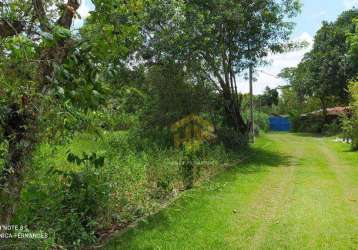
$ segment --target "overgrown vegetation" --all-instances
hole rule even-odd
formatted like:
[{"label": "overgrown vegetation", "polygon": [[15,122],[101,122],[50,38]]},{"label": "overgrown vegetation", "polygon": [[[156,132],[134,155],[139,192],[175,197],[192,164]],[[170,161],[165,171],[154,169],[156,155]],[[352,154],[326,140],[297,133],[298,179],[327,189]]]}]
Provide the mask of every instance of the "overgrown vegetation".
[{"label": "overgrown vegetation", "polygon": [[352,81],[349,87],[349,91],[351,95],[351,102],[352,112],[351,117],[344,119],[344,127],[343,127],[345,135],[346,138],[350,138],[352,141],[352,146],[354,150],[358,150],[358,84],[356,81]]},{"label": "overgrown vegetation", "polygon": [[[55,146],[48,144],[41,145],[35,154],[34,161],[36,168],[28,178],[29,182],[23,190],[19,211],[14,219],[14,223],[31,225],[30,230],[47,232],[50,236],[42,244],[67,247],[71,248],[94,244],[100,239],[105,239],[113,229],[123,228],[137,219],[154,212],[187,187],[188,181],[196,185],[206,180],[215,174],[223,170],[226,163],[240,160],[220,146],[204,146],[192,159],[194,176],[182,175],[182,168],[186,166],[186,158],[179,152],[173,149],[164,149],[149,147],[139,153],[135,148],[127,132],[107,132],[98,137],[88,134],[78,134],[68,144]],[[35,244],[33,241],[23,242],[24,246],[28,244]],[[38,248],[43,246],[38,242],[34,247]]]},{"label": "overgrown vegetation", "polygon": [[[294,131],[322,133],[329,135],[340,133],[358,150],[358,86],[357,82],[358,34],[358,9],[353,9],[342,13],[335,22],[325,22],[317,33],[312,49],[297,67],[284,69],[279,76],[288,80],[290,85],[277,89],[267,88],[261,96],[253,96],[256,108],[254,121],[249,120],[249,96],[238,92],[239,78],[249,68],[255,69],[265,64],[267,55],[289,51],[302,45],[288,41],[294,25],[291,20],[300,11],[300,2],[296,0],[220,0],[206,1],[156,0],[92,0],[94,9],[79,27],[72,26],[81,5],[81,0],[6,0],[0,2],[0,234],[11,233],[31,233],[40,236],[38,240],[14,238],[0,241],[0,247],[15,246],[20,249],[77,249],[97,245],[115,231],[126,227],[138,219],[157,211],[184,191],[192,188],[240,161],[240,152],[247,152],[250,126],[254,122],[256,134],[268,131],[268,115],[287,114],[292,117]],[[328,108],[336,106],[351,106],[343,111],[345,117],[332,117]],[[1,225],[22,225],[20,229],[8,230]]]},{"label": "overgrown vegetation", "polygon": [[[92,1],[96,9],[76,31],[72,25],[82,1],[7,0],[0,2],[0,221],[4,225],[25,225],[24,232],[47,234],[45,238],[36,240],[10,239],[0,242],[5,248],[11,244],[23,249],[78,248],[96,244],[113,231],[125,227],[136,219],[155,211],[181,191],[191,188],[226,168],[238,160],[237,152],[247,147],[250,123],[243,105],[243,97],[238,91],[236,77],[250,66],[258,67],[269,53],[280,53],[294,46],[287,41],[294,25],[289,20],[299,12],[300,4],[297,0],[237,1],[194,1],[134,0]],[[267,116],[259,113],[256,130],[267,130]],[[174,133],[171,127],[179,122],[180,126]],[[7,233],[6,229],[0,227],[0,233]]]}]

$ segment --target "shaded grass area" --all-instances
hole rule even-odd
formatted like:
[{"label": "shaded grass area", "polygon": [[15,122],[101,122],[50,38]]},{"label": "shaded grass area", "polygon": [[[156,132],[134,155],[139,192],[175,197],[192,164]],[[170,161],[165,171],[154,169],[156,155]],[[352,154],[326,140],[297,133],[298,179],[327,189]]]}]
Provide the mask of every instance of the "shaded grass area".
[{"label": "shaded grass area", "polygon": [[140,223],[135,227],[119,234],[110,241],[105,249],[300,249],[358,249],[358,215],[357,211],[358,179],[357,153],[347,151],[349,146],[333,142],[329,139],[316,137],[276,133],[261,137],[258,142],[250,151],[243,153],[246,160],[234,168],[218,176],[201,187],[185,193],[182,198],[178,200],[168,208]]}]

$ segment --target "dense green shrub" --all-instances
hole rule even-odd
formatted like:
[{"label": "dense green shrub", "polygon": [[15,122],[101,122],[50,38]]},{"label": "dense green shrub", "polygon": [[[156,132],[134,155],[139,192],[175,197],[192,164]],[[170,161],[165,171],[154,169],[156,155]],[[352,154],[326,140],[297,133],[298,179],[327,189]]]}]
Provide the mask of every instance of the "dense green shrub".
[{"label": "dense green shrub", "polygon": [[[109,178],[110,177],[104,168],[104,157],[95,155],[95,153],[88,155],[84,153],[81,157],[69,152],[67,160],[59,161],[68,167],[52,167],[47,171],[41,168],[31,179],[32,180],[23,192],[22,203],[23,205],[18,214],[18,219],[20,224],[25,223],[32,226],[35,231],[42,230],[49,234],[50,238],[53,238],[57,244],[69,247],[78,247],[85,244],[91,244],[97,241],[96,233],[99,228],[99,222],[105,225],[106,222],[101,219],[107,213],[109,206],[110,193]],[[41,155],[37,160],[45,161]]]},{"label": "dense green shrub", "polygon": [[217,128],[217,130],[218,140],[224,144],[226,148],[233,149],[238,149],[247,147],[249,139],[247,134],[243,135],[244,134],[239,134],[236,130],[230,127],[226,126],[221,126]]},{"label": "dense green shrub", "polygon": [[349,87],[349,89],[352,99],[351,105],[352,107],[352,115],[351,130],[352,146],[354,150],[358,150],[358,82],[356,81],[352,81]]},{"label": "dense green shrub", "polygon": [[270,131],[269,130],[269,115],[268,115],[265,113],[259,112],[255,112],[254,115],[255,126],[257,131],[266,132]]},{"label": "dense green shrub", "polygon": [[292,126],[292,131],[295,132],[314,133],[321,133],[323,128],[324,120],[322,116],[314,115],[307,115],[303,116],[296,116],[291,118]]},{"label": "dense green shrub", "polygon": [[338,119],[331,122],[332,123],[327,123],[323,125],[322,131],[324,135],[330,136],[337,135],[342,133],[342,119]]},{"label": "dense green shrub", "polygon": [[[208,179],[215,174],[223,170],[223,164],[236,159],[237,155],[226,151],[223,146],[204,144],[192,154],[178,149],[164,149],[153,144],[145,144],[141,147],[137,147],[133,142],[138,142],[139,138],[129,132],[120,131],[116,132],[102,131],[101,136],[89,134],[78,134],[71,140],[69,144],[61,145],[42,144],[36,152],[33,163],[35,170],[27,178],[27,184],[22,193],[20,209],[17,214],[15,223],[31,225],[30,231],[42,231],[48,233],[49,238],[31,243],[34,249],[44,249],[56,246],[60,247],[73,248],[94,243],[98,241],[102,233],[116,225],[125,226],[139,218],[155,211],[180,191]],[[190,171],[184,172],[188,158],[190,154]]]},{"label": "dense green shrub", "polygon": [[353,150],[358,150],[358,121],[356,120],[355,120],[353,125],[352,136],[352,146]]},{"label": "dense green shrub", "polygon": [[[256,133],[264,132],[268,132],[269,130],[269,115],[265,113],[256,111],[254,113],[254,124]],[[248,122],[250,119],[250,113],[251,112],[247,111],[245,112],[244,113],[244,117]]]},{"label": "dense green shrub", "polygon": [[353,151],[354,150],[358,150],[358,121],[356,118],[352,117],[345,117],[342,122],[343,126],[342,124],[343,137],[346,141],[347,140],[351,141]]},{"label": "dense green shrub", "polygon": [[5,143],[1,142],[0,143],[0,172],[3,168],[5,155],[6,155],[6,151],[7,149]]},{"label": "dense green shrub", "polygon": [[322,115],[310,114],[305,115],[299,115],[291,116],[292,130],[294,132],[313,133],[322,134],[328,136],[338,135],[343,133],[344,128],[345,124],[343,122],[345,119],[342,117],[329,117],[326,121]]},{"label": "dense green shrub", "polygon": [[[67,159],[71,163],[75,164],[82,167],[80,171],[69,171],[53,170],[53,174],[58,175],[59,178],[62,179],[63,185],[59,192],[62,197],[61,201],[60,213],[64,219],[62,224],[59,228],[64,229],[58,232],[65,241],[76,245],[89,244],[96,241],[95,233],[98,226],[97,218],[104,213],[107,207],[110,193],[109,180],[108,176],[103,171],[104,161],[104,157],[98,157],[95,152],[88,156],[85,152],[81,158],[73,153],[69,153]],[[80,231],[81,239],[77,238]]]}]

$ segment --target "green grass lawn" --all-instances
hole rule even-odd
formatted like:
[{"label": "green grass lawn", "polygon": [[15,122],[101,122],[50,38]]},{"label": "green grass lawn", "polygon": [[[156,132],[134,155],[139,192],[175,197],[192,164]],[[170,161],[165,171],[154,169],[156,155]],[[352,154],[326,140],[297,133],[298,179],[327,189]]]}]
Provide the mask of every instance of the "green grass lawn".
[{"label": "green grass lawn", "polygon": [[262,136],[247,155],[247,160],[231,170],[219,175],[210,182],[186,193],[169,207],[161,212],[142,221],[136,226],[116,235],[107,245],[106,249],[247,249],[358,249],[358,153],[350,152],[348,145],[334,142],[329,139],[300,135],[276,133]]}]

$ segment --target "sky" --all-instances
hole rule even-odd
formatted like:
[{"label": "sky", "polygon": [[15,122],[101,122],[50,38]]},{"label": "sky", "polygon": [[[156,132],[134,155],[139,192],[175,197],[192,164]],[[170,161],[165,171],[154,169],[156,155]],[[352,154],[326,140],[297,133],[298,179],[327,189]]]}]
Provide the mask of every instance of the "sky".
[{"label": "sky", "polygon": [[[344,11],[358,6],[358,0],[301,0],[303,7],[301,12],[298,17],[294,19],[296,26],[291,39],[295,41],[306,41],[311,45],[304,49],[283,54],[271,55],[268,58],[270,65],[257,69],[255,76],[257,80],[254,84],[254,94],[261,94],[267,86],[273,88],[286,84],[285,81],[276,77],[284,67],[294,67],[300,62],[304,55],[306,53],[310,50],[313,43],[314,36],[321,26],[322,21],[333,21]],[[84,19],[89,16],[89,12],[94,8],[90,0],[83,0],[80,8],[78,12],[82,18],[75,21],[75,27],[80,27],[83,23]],[[240,92],[245,93],[249,92],[249,83],[245,80],[240,78],[238,87]]]}]

